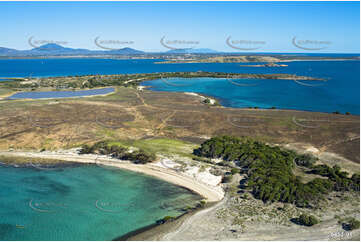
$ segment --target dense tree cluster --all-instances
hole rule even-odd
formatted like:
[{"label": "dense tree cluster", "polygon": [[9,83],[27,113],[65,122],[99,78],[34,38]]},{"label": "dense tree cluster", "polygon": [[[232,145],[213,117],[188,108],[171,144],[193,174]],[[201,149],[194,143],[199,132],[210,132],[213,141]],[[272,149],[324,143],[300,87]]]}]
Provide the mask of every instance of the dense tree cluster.
[{"label": "dense tree cluster", "polygon": [[310,173],[316,174],[327,177],[332,181],[334,182],[334,190],[337,191],[360,191],[360,175],[355,173],[356,174],[353,174],[351,178],[349,178],[349,174],[345,171],[341,171],[341,168],[337,165],[330,167],[326,165],[318,165],[316,166],[312,166],[312,171],[311,169]]},{"label": "dense tree cluster", "polygon": [[238,161],[242,160],[242,161],[246,162],[254,158],[246,156],[247,151],[252,149],[256,147],[259,143],[248,140],[245,138],[241,138],[229,136],[222,136],[220,137],[215,137],[208,140],[201,144],[200,148],[194,150],[194,155],[210,158],[221,158],[226,161],[233,161],[237,160]]},{"label": "dense tree cluster", "polygon": [[[332,168],[325,166],[312,166],[316,159],[311,156],[303,155],[298,155],[291,151],[282,150],[278,147],[273,147],[250,139],[226,136],[212,138],[204,142],[199,149],[194,150],[194,154],[199,156],[211,158],[221,158],[225,161],[234,161],[247,171],[248,177],[247,186],[255,197],[264,201],[274,202],[277,201],[290,203],[294,203],[300,207],[308,207],[316,204],[324,195],[334,190],[338,191],[343,190],[358,190],[360,182],[359,175],[355,175],[351,178],[347,178],[348,173],[342,172],[338,167]],[[329,177],[329,179],[316,178],[309,182],[303,183],[300,178],[293,174],[293,169],[296,164],[314,169],[310,172]]]},{"label": "dense tree cluster", "polygon": [[105,141],[100,141],[102,142],[98,142],[91,146],[87,145],[83,145],[80,151],[80,154],[89,154],[89,153],[105,155],[110,155],[115,158],[123,160],[129,160],[137,164],[143,164],[151,162],[155,160],[156,156],[153,154],[142,150],[130,152],[125,148],[121,146],[117,145],[109,145],[109,143]]},{"label": "dense tree cluster", "polygon": [[259,148],[257,152],[252,152],[255,157],[254,161],[249,164],[249,178],[248,185],[252,190],[253,195],[257,198],[266,201],[274,202],[277,201],[290,203],[294,203],[300,207],[304,207],[311,206],[311,204],[320,200],[323,194],[326,194],[332,190],[332,184],[329,180],[317,178],[307,183],[303,183],[300,178],[294,175],[292,171],[294,167],[293,159],[292,155],[288,154],[277,147],[272,147],[265,145],[261,148]]}]

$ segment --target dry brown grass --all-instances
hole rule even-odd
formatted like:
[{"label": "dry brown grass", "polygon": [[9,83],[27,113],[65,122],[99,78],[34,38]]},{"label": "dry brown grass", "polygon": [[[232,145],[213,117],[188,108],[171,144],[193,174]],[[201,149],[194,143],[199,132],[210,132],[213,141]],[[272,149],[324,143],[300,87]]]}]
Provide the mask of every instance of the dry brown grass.
[{"label": "dry brown grass", "polygon": [[177,93],[143,91],[139,92],[130,88],[118,88],[116,93],[108,96],[77,99],[67,99],[32,101],[0,101],[0,149],[18,148],[22,149],[26,148],[37,149],[43,148],[50,149],[73,147],[85,143],[89,143],[104,139],[140,139],[146,137],[161,137],[176,138],[200,143],[206,136],[223,135],[250,136],[264,141],[282,144],[296,142],[306,143],[314,146],[322,151],[335,152],[357,163],[360,159],[359,140],[360,129],[359,116],[285,110],[271,110],[237,109],[203,105],[198,97]]}]

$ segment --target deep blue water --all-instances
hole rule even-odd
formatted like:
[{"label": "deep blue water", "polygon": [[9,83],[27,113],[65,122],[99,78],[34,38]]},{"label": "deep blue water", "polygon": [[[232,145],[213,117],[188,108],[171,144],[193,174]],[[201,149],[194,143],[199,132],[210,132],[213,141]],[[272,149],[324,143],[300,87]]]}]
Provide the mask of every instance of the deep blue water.
[{"label": "deep blue water", "polygon": [[[165,72],[188,71],[202,71],[248,73],[304,73],[317,75],[319,70],[323,76],[330,71],[339,71],[333,70],[327,66],[332,61],[301,61],[285,63],[290,66],[286,68],[270,67],[242,67],[239,65],[246,65],[263,64],[261,63],[200,63],[166,64],[157,64],[155,63],[164,60],[127,60],[105,59],[79,59],[70,58],[66,59],[0,59],[0,79],[7,77],[29,77],[68,76],[98,74],[112,74]],[[353,62],[356,67],[360,61],[342,61],[349,63]],[[338,69],[342,71],[343,67]],[[313,67],[317,68],[315,71]]]},{"label": "deep blue water", "polygon": [[152,224],[166,216],[177,216],[183,213],[182,208],[195,205],[201,198],[185,189],[142,174],[108,167],[104,168],[93,165],[83,165],[54,169],[40,169],[35,163],[33,168],[20,168],[0,166],[0,240],[46,240],[50,241],[59,240],[104,240],[109,241],[136,229]]},{"label": "deep blue water", "polygon": [[17,93],[9,97],[8,99],[33,99],[52,98],[61,98],[76,97],[80,97],[97,95],[101,95],[110,93],[115,91],[115,89],[113,88],[102,88],[98,89],[85,90],[71,91],[57,91],[37,92],[23,92]]},{"label": "deep blue water", "polygon": [[233,85],[226,81],[219,80],[219,82],[206,80],[190,86],[181,86],[167,85],[161,81],[145,82],[144,85],[153,85],[153,90],[172,91],[184,91],[197,92],[214,96],[220,99],[223,105],[231,107],[242,107],[255,106],[266,108],[274,106],[278,108],[293,109],[326,112],[340,111],[360,114],[360,61],[303,61],[287,62],[288,67],[251,67],[239,65],[254,65],[263,63],[203,63],[181,64],[155,64],[158,60],[126,60],[104,59],[15,59],[13,60],[0,60],[0,77],[22,77],[30,76],[34,77],[49,76],[68,76],[92,74],[148,73],[153,72],[200,71],[243,73],[263,73],[267,74],[278,73],[285,73],[309,76],[328,79],[328,81],[319,86],[306,86],[314,83],[299,84],[292,81],[276,80],[260,80],[256,86]]}]

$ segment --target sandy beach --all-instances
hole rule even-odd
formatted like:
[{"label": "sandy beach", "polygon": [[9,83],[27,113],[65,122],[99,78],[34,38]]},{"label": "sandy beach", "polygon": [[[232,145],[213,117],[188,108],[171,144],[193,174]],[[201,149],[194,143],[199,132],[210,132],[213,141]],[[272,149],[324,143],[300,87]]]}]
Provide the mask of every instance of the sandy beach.
[{"label": "sandy beach", "polygon": [[[27,162],[26,158],[31,158],[56,161],[64,161],[72,163],[95,164],[103,167],[108,166],[124,169],[152,176],[173,184],[186,188],[202,196],[207,201],[205,209],[199,208],[196,210],[184,214],[174,221],[157,226],[155,224],[132,232],[129,234],[113,239],[130,240],[161,240],[166,239],[167,234],[170,233],[170,235],[177,234],[183,230],[183,223],[188,224],[191,218],[195,217],[199,217],[199,214],[204,214],[210,210],[214,210],[219,204],[223,204],[224,198],[225,193],[219,184],[216,186],[205,183],[193,176],[180,173],[173,170],[171,166],[165,165],[164,160],[158,162],[139,165],[134,164],[129,161],[115,159],[105,155],[85,154],[80,155],[76,152],[76,148],[71,150],[49,151],[42,152],[32,151],[0,151],[0,156],[6,157],[25,158],[24,162],[26,164],[39,169],[48,169],[40,166],[41,162],[37,163]],[[210,177],[208,183],[216,183]]]},{"label": "sandy beach", "polygon": [[216,100],[212,98],[204,96],[205,95],[201,95],[197,93],[191,92],[184,92],[184,94],[193,96],[200,97],[202,100],[203,101],[207,99],[209,99],[211,105],[214,105],[216,102]]}]

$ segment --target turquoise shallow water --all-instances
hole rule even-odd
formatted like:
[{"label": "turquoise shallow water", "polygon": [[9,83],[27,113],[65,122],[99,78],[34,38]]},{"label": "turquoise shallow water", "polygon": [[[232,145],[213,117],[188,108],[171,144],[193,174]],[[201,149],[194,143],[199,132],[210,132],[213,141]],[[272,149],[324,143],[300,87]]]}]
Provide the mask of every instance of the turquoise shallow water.
[{"label": "turquoise shallow water", "polygon": [[182,209],[188,205],[194,205],[201,197],[185,189],[142,174],[113,168],[104,168],[93,165],[81,165],[69,167],[46,170],[35,168],[20,168],[0,166],[0,240],[111,240],[132,231],[151,224],[167,215],[176,216],[182,214]]},{"label": "turquoise shallow water", "polygon": [[10,99],[33,99],[52,98],[63,98],[76,97],[80,97],[98,95],[102,95],[114,92],[116,90],[113,88],[101,88],[97,89],[88,90],[68,91],[56,91],[36,92],[19,92],[7,98]]},{"label": "turquoise shallow water", "polygon": [[[178,92],[195,92],[215,97],[219,99],[221,104],[228,107],[243,108],[253,107],[266,108],[275,107],[281,109],[290,109],[323,112],[331,112],[338,111],[343,113],[348,112],[356,115],[360,114],[360,61],[303,61],[287,63],[288,67],[279,68],[278,70],[288,73],[325,79],[327,81],[309,81],[277,80],[265,79],[261,80],[251,79],[237,79],[193,78],[192,79],[180,78],[175,78],[160,80],[145,81],[141,85],[151,86],[151,90],[159,91]],[[263,70],[263,73],[268,74],[274,73],[273,69],[257,68],[253,67],[254,70]]]}]

